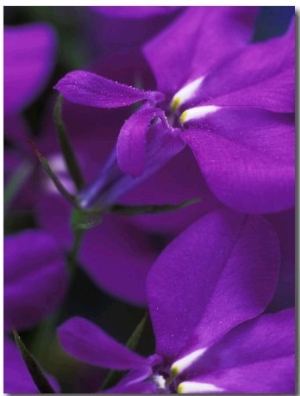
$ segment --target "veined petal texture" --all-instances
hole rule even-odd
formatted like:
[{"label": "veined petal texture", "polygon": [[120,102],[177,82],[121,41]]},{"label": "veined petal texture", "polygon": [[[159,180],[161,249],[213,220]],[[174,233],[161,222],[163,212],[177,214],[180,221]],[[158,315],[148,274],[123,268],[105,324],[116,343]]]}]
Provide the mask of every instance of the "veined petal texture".
[{"label": "veined petal texture", "polygon": [[161,254],[149,272],[147,287],[149,307],[157,343],[157,353],[173,358],[188,341],[192,348],[195,343],[204,349],[236,325],[260,314],[271,300],[276,286],[280,256],[278,240],[274,230],[262,217],[247,216],[224,210],[219,210],[204,216],[194,223],[176,238]]},{"label": "veined petal texture", "polygon": [[294,116],[290,114],[279,114],[259,109],[252,109],[237,106],[220,108],[215,112],[197,120],[193,120],[182,135],[183,138],[192,150],[208,184],[213,192],[222,202],[236,210],[251,213],[270,213],[288,209],[294,206],[295,195],[295,149]]},{"label": "veined petal texture", "polygon": [[155,75],[158,89],[164,92],[175,93],[184,84],[198,77],[205,75],[210,69],[247,44],[252,38],[255,19],[257,12],[257,7],[189,7],[172,25],[144,46],[144,53]]}]

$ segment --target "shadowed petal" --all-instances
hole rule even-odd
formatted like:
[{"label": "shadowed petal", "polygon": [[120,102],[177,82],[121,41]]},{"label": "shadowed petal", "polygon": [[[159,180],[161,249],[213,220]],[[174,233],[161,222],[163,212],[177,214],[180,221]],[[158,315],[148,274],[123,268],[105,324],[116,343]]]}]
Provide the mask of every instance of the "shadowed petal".
[{"label": "shadowed petal", "polygon": [[102,224],[87,232],[86,238],[83,240],[80,255],[80,260],[84,269],[86,270],[96,284],[109,293],[118,297],[135,305],[147,305],[145,289],[146,279],[149,270],[156,256],[152,245],[146,235],[139,229],[120,217],[112,215],[108,217],[105,217]]},{"label": "shadowed petal", "polygon": [[124,346],[113,339],[96,325],[83,318],[75,317],[70,319],[58,328],[58,336],[61,343],[65,350],[73,356],[82,361],[93,365],[118,370],[126,370],[148,366],[147,360],[131,351]]},{"label": "shadowed petal", "polygon": [[[196,330],[191,343],[206,347],[236,325],[261,313],[272,297],[276,285],[279,262],[279,254],[278,241],[274,231],[268,223],[260,217],[245,216],[232,212],[221,210],[207,215],[194,223],[174,240],[163,252],[152,267],[148,277],[147,289],[150,311],[157,342],[157,353],[171,357],[177,354]],[[201,334],[201,338],[197,339],[197,334]]]},{"label": "shadowed petal", "polygon": [[29,230],[5,238],[4,252],[5,272],[4,271],[5,327],[8,329],[15,328],[19,329],[29,327],[34,325],[56,308],[64,296],[67,285],[67,273],[62,252],[53,238],[45,232],[34,230]]},{"label": "shadowed petal", "polygon": [[44,87],[46,82],[53,67],[55,58],[56,40],[55,33],[49,25],[40,23],[34,23],[30,24],[18,26],[6,26],[4,29],[4,95],[5,113],[19,112],[31,102]]},{"label": "shadowed petal", "polygon": [[163,15],[171,13],[180,8],[181,7],[163,6],[126,6],[124,7],[120,6],[116,7],[104,6],[98,7],[90,7],[95,11],[101,14],[112,17],[117,18],[127,18],[133,19],[140,18],[142,19],[159,15]]}]

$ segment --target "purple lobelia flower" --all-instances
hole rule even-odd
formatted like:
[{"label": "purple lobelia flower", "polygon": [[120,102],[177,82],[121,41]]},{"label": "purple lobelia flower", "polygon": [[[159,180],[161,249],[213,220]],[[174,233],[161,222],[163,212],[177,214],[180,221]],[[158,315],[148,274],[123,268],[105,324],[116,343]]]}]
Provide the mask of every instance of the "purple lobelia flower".
[{"label": "purple lobelia flower", "polygon": [[[294,203],[294,23],[284,36],[259,43],[250,44],[256,12],[255,7],[190,7],[170,26],[145,46],[143,50],[156,78],[158,91],[144,91],[117,83],[91,73],[80,71],[70,72],[55,86],[68,100],[90,106],[109,108],[125,106],[141,101],[145,103],[124,123],[119,135],[116,150],[100,177],[91,187],[81,194],[82,204],[87,207],[96,202],[100,205],[113,200],[152,174],[187,144],[193,152],[197,162],[212,192],[224,203],[232,208],[251,213],[269,213],[291,208]],[[115,157],[120,168],[127,176],[120,177]]]},{"label": "purple lobelia flower", "polygon": [[[101,225],[85,232],[79,254],[79,263],[96,284],[109,293],[135,305],[147,305],[145,287],[147,274],[161,247],[155,247],[152,236],[145,231],[157,232],[164,240],[168,240],[202,214],[216,207],[214,197],[199,179],[199,171],[189,152],[185,150],[175,157],[162,169],[138,187],[130,192],[130,196],[123,196],[129,204],[147,204],[176,203],[199,196],[207,199],[203,202],[172,213],[145,215],[140,219],[109,214],[104,216]],[[130,115],[125,108],[117,109],[114,118],[108,118],[109,123],[101,124],[108,111],[79,105],[65,101],[63,105],[63,119],[72,138],[72,145],[79,161],[86,182],[90,183],[97,177],[99,165],[106,160],[107,156],[114,146],[118,131],[125,117]],[[39,226],[54,236],[64,249],[70,249],[73,236],[69,224],[71,207],[58,192],[53,184],[42,169],[35,175],[40,193],[36,195],[35,211]],[[112,55],[94,65],[100,72],[108,77],[130,83],[133,73],[139,71],[144,82],[149,87],[154,83],[145,77],[148,66],[137,51],[130,51],[128,57],[124,52]],[[53,170],[69,191],[75,193],[75,188],[69,176],[62,157],[53,138],[54,128],[52,117],[53,105],[51,101],[49,108],[49,117],[45,117],[38,145],[41,151],[47,158]],[[190,179],[186,179],[185,171],[189,171]],[[121,62],[123,66],[122,71],[117,67]],[[81,131],[89,130],[88,136]],[[101,144],[98,143],[101,134]],[[198,177],[198,183],[193,182]]]},{"label": "purple lobelia flower", "polygon": [[132,370],[114,388],[107,390],[112,393],[160,393],[164,392],[197,393],[286,393],[294,392],[294,335],[293,308],[272,314],[263,314],[275,291],[280,258],[278,240],[275,232],[266,220],[258,216],[247,216],[224,210],[218,210],[202,217],[183,232],[163,251],[150,270],[147,281],[147,295],[151,319],[156,339],[156,354],[146,359],[125,348],[96,326],[82,318],[71,318],[59,328],[58,334],[63,347],[75,357],[91,364],[116,370]]}]

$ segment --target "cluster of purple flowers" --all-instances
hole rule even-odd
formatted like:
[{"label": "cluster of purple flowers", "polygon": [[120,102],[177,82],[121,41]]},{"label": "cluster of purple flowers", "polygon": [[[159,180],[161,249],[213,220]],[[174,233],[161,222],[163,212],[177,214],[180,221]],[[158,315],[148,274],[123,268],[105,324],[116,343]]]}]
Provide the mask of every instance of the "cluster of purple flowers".
[{"label": "cluster of purple flowers", "polygon": [[[31,329],[52,313],[61,311],[79,265],[101,290],[129,304],[148,310],[155,339],[155,348],[148,358],[117,341],[100,327],[83,317],[71,317],[53,325],[59,347],[80,361],[100,368],[123,372],[123,376],[106,387],[103,380],[85,388],[106,393],[295,393],[295,331],[294,316],[295,294],[295,118],[295,21],[291,20],[284,34],[261,41],[253,40],[259,8],[253,7],[92,7],[84,11],[91,24],[85,34],[102,55],[84,70],[71,71],[57,81],[54,88],[63,97],[62,119],[69,132],[72,151],[79,167],[73,173],[66,153],[54,139],[53,99],[35,136],[23,114],[47,84],[55,64],[58,40],[51,26],[43,22],[4,28],[4,108],[6,140],[5,169],[7,191],[6,212],[29,209],[35,220],[34,229],[26,227],[5,236],[4,320],[5,328],[5,393],[35,393],[39,391],[11,337],[11,331]],[[37,163],[35,154],[27,143],[33,139],[39,157],[43,154],[54,177],[50,178]],[[196,198],[200,200],[176,210],[175,205]],[[45,374],[56,391],[60,389],[59,381]],[[163,236],[163,246],[153,243],[153,234]],[[79,233],[76,224],[78,215],[85,218]],[[61,190],[74,199],[71,203],[60,194]],[[123,216],[127,209],[133,211],[135,216]],[[58,192],[56,178],[61,187]]]}]

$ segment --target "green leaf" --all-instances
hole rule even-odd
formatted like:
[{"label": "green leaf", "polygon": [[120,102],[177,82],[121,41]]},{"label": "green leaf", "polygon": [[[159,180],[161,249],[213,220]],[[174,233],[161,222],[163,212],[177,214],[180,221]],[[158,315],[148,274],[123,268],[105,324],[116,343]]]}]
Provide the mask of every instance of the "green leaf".
[{"label": "green leaf", "polygon": [[59,95],[54,108],[54,120],[56,127],[57,135],[62,153],[68,170],[71,177],[74,182],[76,187],[78,191],[84,187],[84,181],[80,167],[70,141],[66,128],[62,119],[62,108],[63,96]]},{"label": "green leaf", "polygon": [[44,374],[42,370],[34,358],[24,344],[21,339],[19,335],[16,331],[13,331],[15,341],[20,351],[27,368],[35,384],[41,393],[55,393],[55,392],[47,379]]},{"label": "green leaf", "polygon": [[182,202],[178,204],[174,204],[152,205],[127,205],[117,204],[110,206],[107,210],[118,214],[131,216],[132,215],[139,215],[152,214],[168,212],[180,209],[185,207],[202,201],[200,197],[195,199],[187,200]]},{"label": "green leaf", "polygon": [[126,344],[126,345],[130,350],[135,351],[139,341],[142,335],[148,316],[148,312],[146,312],[134,331],[128,340]]},{"label": "green leaf", "polygon": [[33,171],[33,164],[28,161],[24,161],[14,173],[5,187],[4,194],[4,211],[6,211],[9,207],[11,203],[20,190],[23,185]]}]

